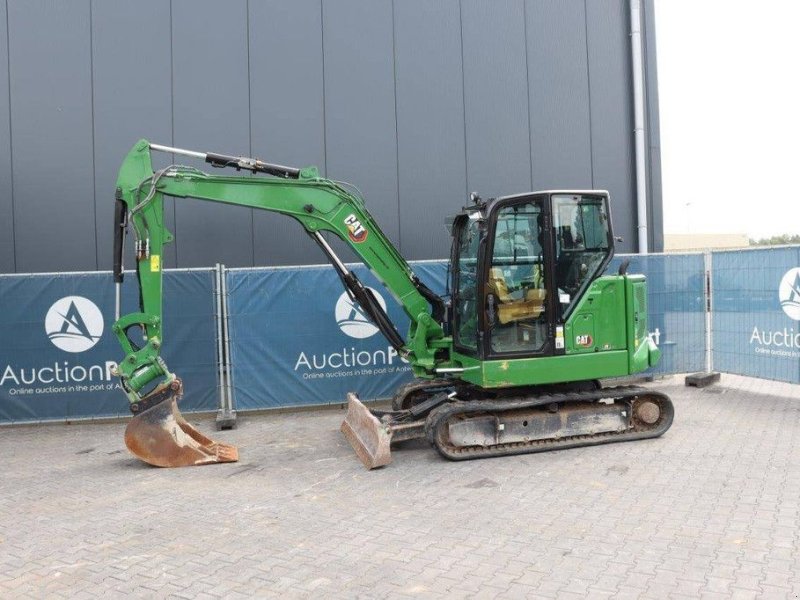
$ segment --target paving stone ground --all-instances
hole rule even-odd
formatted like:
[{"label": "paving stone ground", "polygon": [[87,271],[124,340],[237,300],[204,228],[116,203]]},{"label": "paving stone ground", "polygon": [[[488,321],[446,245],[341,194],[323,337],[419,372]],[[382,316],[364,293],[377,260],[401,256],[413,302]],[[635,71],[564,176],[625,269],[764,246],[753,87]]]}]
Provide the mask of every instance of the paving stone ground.
[{"label": "paving stone ground", "polygon": [[[455,463],[440,458],[433,449],[415,441],[394,452],[394,464],[371,473],[363,469],[338,431],[343,410],[241,416],[238,429],[214,435],[240,445],[241,463],[166,470],[146,466],[129,456],[122,442],[124,423],[37,426],[0,429],[0,598],[114,598],[122,595],[146,598],[350,598],[354,597],[545,598],[798,598],[800,594],[800,387],[723,375],[722,384],[703,390],[685,387],[678,377],[651,384],[673,396],[677,412],[673,427],[661,439],[523,456]],[[198,420],[200,430],[213,431],[213,421]]]}]

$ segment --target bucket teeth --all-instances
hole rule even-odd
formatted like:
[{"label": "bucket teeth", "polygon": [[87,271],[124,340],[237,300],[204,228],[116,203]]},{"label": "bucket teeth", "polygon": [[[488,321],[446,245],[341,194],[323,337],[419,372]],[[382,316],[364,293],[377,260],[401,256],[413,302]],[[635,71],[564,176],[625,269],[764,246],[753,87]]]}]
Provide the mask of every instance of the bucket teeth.
[{"label": "bucket teeth", "polygon": [[135,416],[128,425],[125,432],[125,442],[130,452],[143,461],[155,466],[164,467],[177,467],[238,461],[238,450],[235,446],[213,441],[202,434],[186,421],[177,408],[177,395],[169,398]]},{"label": "bucket teeth", "polygon": [[392,429],[375,417],[365,405],[361,403],[355,394],[347,393],[348,409],[346,417],[341,426],[341,430],[363,464],[369,469],[385,466],[391,462],[391,452],[390,447],[392,436]]}]

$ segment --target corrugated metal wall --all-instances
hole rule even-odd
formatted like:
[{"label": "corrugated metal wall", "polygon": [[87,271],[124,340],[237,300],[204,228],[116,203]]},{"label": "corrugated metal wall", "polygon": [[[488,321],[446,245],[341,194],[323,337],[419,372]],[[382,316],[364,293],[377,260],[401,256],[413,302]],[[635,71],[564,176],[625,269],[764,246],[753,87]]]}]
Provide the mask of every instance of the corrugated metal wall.
[{"label": "corrugated metal wall", "polygon": [[[612,194],[616,232],[626,238],[619,251],[636,250],[628,9],[627,0],[227,0],[101,0],[1,0],[0,9],[0,99],[0,273],[110,268],[112,201],[117,167],[129,147],[141,136],[168,145],[222,153],[255,155],[269,161],[300,166],[315,164],[328,176],[357,184],[384,230],[409,259],[440,258],[449,254],[443,219],[463,206],[469,190],[487,196],[553,187],[608,188]],[[275,215],[187,200],[168,201],[168,222],[177,239],[166,254],[165,266],[295,264],[321,262],[325,259],[293,221]],[[654,76],[648,76],[652,121],[657,119]],[[651,186],[656,205],[661,202],[656,159]],[[660,205],[655,208],[653,228],[660,240]],[[649,65],[654,66],[654,38],[648,34]],[[658,132],[651,129],[651,148],[657,160]],[[648,28],[652,28],[652,3],[646,2]]]}]

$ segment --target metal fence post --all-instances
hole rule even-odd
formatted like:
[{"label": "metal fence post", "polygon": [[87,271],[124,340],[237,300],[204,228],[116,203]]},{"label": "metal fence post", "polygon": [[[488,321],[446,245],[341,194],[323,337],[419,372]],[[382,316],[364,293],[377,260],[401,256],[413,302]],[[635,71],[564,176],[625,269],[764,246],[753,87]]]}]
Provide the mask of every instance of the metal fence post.
[{"label": "metal fence post", "polygon": [[704,253],[705,289],[705,302],[706,316],[705,320],[706,348],[706,372],[710,374],[713,370],[713,278],[713,259],[712,252],[709,250]]},{"label": "metal fence post", "polygon": [[704,254],[704,295],[703,302],[705,313],[705,371],[701,373],[695,373],[687,376],[684,383],[688,386],[701,387],[705,387],[719,381],[720,379],[720,373],[713,371],[713,279],[713,267],[712,252],[708,249]]},{"label": "metal fence post", "polygon": [[218,402],[218,418],[219,412],[223,411],[226,406],[226,402],[224,388],[223,363],[223,348],[222,325],[222,310],[220,296],[221,292],[220,265],[218,262],[214,268],[214,289],[215,311],[216,338],[217,344],[217,380],[219,401]]},{"label": "metal fence post", "polygon": [[216,264],[216,288],[218,345],[220,388],[220,407],[217,413],[216,422],[217,430],[230,429],[236,427],[236,412],[233,407],[230,360],[230,347],[228,339],[227,312],[227,289],[224,265]]}]

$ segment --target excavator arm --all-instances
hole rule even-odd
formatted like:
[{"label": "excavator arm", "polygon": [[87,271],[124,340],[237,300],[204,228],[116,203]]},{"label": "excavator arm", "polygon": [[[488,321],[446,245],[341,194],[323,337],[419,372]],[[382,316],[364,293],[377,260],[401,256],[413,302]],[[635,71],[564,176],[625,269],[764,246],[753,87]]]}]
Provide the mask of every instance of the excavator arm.
[{"label": "excavator arm", "polygon": [[[161,466],[176,466],[236,460],[236,449],[207,439],[181,417],[176,404],[183,390],[179,378],[169,371],[160,354],[162,343],[162,261],[164,245],[173,239],[164,222],[163,197],[191,198],[276,212],[296,219],[327,256],[353,299],[357,301],[401,356],[409,360],[416,377],[432,377],[451,368],[448,350],[452,342],[443,331],[444,305],[418,278],[366,209],[363,199],[346,185],[320,177],[315,167],[300,169],[271,164],[256,159],[190,151],[153,144],[141,139],[129,152],[120,169],[115,197],[114,278],[117,285],[117,319],[112,329],[126,353],[116,370],[135,416],[126,432],[126,442],[133,453],[147,462]],[[369,289],[344,265],[327,242],[324,231],[346,242],[397,300],[411,321],[408,333],[404,339]],[[120,285],[123,279],[123,254],[125,232],[132,229],[140,297],[140,311],[120,316]],[[191,167],[175,165],[153,172],[150,153],[155,150],[202,159],[214,166],[267,174],[272,177],[214,176]]]}]

